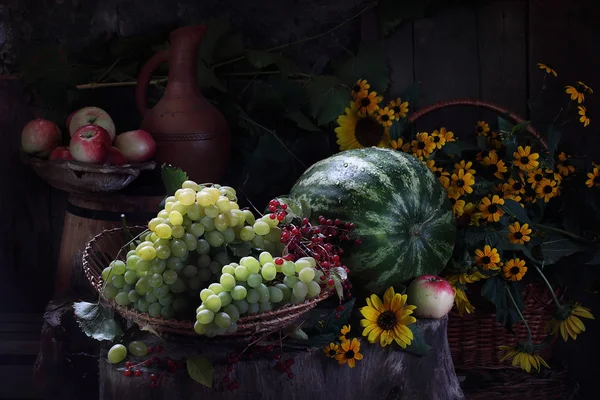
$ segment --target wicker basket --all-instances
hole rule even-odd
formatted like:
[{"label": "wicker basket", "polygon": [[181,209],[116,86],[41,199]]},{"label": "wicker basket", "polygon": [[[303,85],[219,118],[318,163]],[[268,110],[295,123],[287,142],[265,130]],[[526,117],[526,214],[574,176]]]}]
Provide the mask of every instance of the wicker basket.
[{"label": "wicker basket", "polygon": [[[100,233],[90,240],[83,251],[83,266],[85,274],[91,284],[108,306],[116,311],[121,315],[141,326],[149,325],[157,331],[196,336],[193,326],[193,321],[168,320],[161,317],[154,317],[117,304],[112,300],[103,298],[101,288],[103,283],[101,276],[102,271],[112,260],[117,259],[125,260],[125,252],[119,250],[128,242],[127,235],[122,228],[114,228]],[[264,334],[278,330],[290,324],[307,312],[317,306],[319,302],[331,296],[333,291],[324,291],[321,295],[297,305],[286,305],[276,310],[240,318],[237,324],[237,331],[227,336],[252,336],[258,334]],[[143,226],[129,227],[132,234],[136,235],[145,230]]]}]

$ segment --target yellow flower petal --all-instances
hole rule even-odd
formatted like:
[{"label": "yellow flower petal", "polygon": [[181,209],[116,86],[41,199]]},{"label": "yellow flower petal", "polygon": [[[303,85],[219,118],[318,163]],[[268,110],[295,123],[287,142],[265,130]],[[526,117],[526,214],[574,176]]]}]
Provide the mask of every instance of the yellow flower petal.
[{"label": "yellow flower petal", "polygon": [[395,296],[395,292],[393,287],[389,287],[384,294],[383,300],[384,304],[388,305],[392,303],[392,300]]},{"label": "yellow flower petal", "polygon": [[373,322],[377,321],[378,318],[380,314],[381,313],[370,307],[362,307],[360,310],[361,314],[368,320]]},{"label": "yellow flower petal", "polygon": [[374,294],[370,296],[370,297],[373,307],[374,308],[378,311],[381,312],[385,311],[383,304],[380,299],[377,295]]}]

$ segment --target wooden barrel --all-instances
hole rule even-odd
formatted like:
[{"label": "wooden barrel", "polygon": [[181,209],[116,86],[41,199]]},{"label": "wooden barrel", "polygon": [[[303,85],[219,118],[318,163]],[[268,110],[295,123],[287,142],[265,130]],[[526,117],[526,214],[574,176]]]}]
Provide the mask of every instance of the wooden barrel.
[{"label": "wooden barrel", "polygon": [[63,292],[70,286],[72,270],[75,265],[80,265],[80,256],[87,242],[94,236],[104,230],[121,226],[121,214],[125,215],[128,225],[145,224],[150,219],[156,216],[163,196],[142,196],[118,194],[84,194],[70,193],[67,203],[57,268],[55,287],[55,296]]}]

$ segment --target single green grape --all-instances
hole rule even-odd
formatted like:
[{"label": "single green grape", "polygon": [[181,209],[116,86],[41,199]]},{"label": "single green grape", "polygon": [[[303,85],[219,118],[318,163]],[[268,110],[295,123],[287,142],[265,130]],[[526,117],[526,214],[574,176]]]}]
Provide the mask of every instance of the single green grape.
[{"label": "single green grape", "polygon": [[[189,206],[187,213],[187,215],[191,221],[198,221],[201,217],[205,215],[203,207],[196,203],[194,203]],[[196,235],[199,236],[201,235]]]},{"label": "single green grape", "polygon": [[148,348],[146,344],[144,342],[140,341],[133,341],[129,344],[128,348],[129,352],[133,355],[137,357],[145,357],[148,353]]},{"label": "single green grape", "polygon": [[240,314],[243,314],[247,312],[249,305],[248,301],[244,299],[240,300],[234,300],[232,304],[237,308]]},{"label": "single green grape", "polygon": [[233,227],[243,223],[244,214],[241,211],[233,209],[226,212],[224,214],[225,216],[229,227]]},{"label": "single green grape", "polygon": [[298,281],[298,279],[294,276],[285,276],[283,282],[284,284],[290,288],[290,289],[294,287],[294,286]]},{"label": "single green grape", "polygon": [[108,282],[109,276],[111,279],[113,275],[114,275],[112,267],[108,266],[109,267],[104,268],[101,274],[102,279],[106,282],[107,280]]},{"label": "single green grape", "polygon": [[277,271],[275,264],[271,262],[266,262],[268,263],[264,264],[261,270],[261,274],[263,278],[267,281],[271,281],[272,280],[276,277]]},{"label": "single green grape", "polygon": [[204,211],[207,217],[214,218],[212,219],[216,218],[219,213],[219,210],[217,206],[215,205],[208,205],[210,206],[205,207]]},{"label": "single green grape", "polygon": [[204,226],[202,224],[198,223],[193,223],[190,227],[188,231],[190,233],[196,237],[197,238],[198,238],[204,234],[205,230]]},{"label": "single green grape", "polygon": [[171,243],[171,252],[174,256],[182,258],[187,254],[187,248],[185,244],[182,240],[178,239],[174,239]]},{"label": "single green grape", "polygon": [[179,197],[179,200],[181,204],[185,206],[189,206],[195,203],[196,197],[196,193],[193,189],[185,188],[183,188],[181,193]]},{"label": "single green grape", "polygon": [[249,210],[245,209],[247,210],[242,210],[245,216],[245,222],[249,225],[253,225],[255,222],[255,217],[253,213]]},{"label": "single green grape", "polygon": [[126,269],[126,265],[123,261],[119,260],[114,260],[116,261],[111,262],[110,266],[112,267],[112,271],[113,273],[118,275],[122,275],[125,273]]},{"label": "single green grape", "polygon": [[183,242],[184,242],[186,246],[188,251],[192,251],[196,250],[197,246],[197,239],[194,235],[190,233],[186,233],[183,237]]},{"label": "single green grape", "polygon": [[112,277],[111,282],[114,287],[120,289],[125,285],[125,280],[123,276],[121,275],[115,275],[113,276]]},{"label": "single green grape", "polygon": [[284,261],[283,265],[282,266],[282,271],[284,275],[289,276],[294,276],[296,272],[296,266],[294,262],[290,261]]},{"label": "single green grape", "polygon": [[247,293],[247,289],[240,285],[236,285],[231,291],[231,297],[235,300],[241,300],[245,298],[246,298]]},{"label": "single green grape", "polygon": [[150,276],[148,281],[150,286],[153,288],[155,288],[160,287],[163,283],[163,279],[162,274],[157,273]]},{"label": "single green grape", "polygon": [[220,293],[219,292],[218,296],[221,300],[221,307],[224,307],[232,303],[232,297],[230,293],[225,291]]},{"label": "single green grape", "polygon": [[157,236],[162,239],[168,239],[171,237],[172,231],[171,227],[165,223],[161,223],[156,226],[155,231],[154,231]]},{"label": "single green grape", "polygon": [[175,282],[168,287],[170,287],[170,291],[174,293],[181,293],[185,291],[186,290],[186,286],[184,281],[180,278],[177,278]]},{"label": "single green grape", "polygon": [[236,234],[233,228],[229,227],[222,231],[221,234],[223,237],[224,243],[228,244],[234,242],[236,237]]},{"label": "single green grape", "polygon": [[305,268],[311,268],[310,262],[308,260],[304,259],[300,259],[295,262],[296,269],[296,273],[300,273],[301,270]]},{"label": "single green grape", "polygon": [[256,288],[259,294],[259,302],[262,302],[269,301],[270,295],[270,293],[268,288],[266,285],[261,283],[261,284]]},{"label": "single green grape", "polygon": [[264,249],[265,245],[265,241],[262,236],[260,236],[257,234],[251,241],[252,244],[254,248],[259,249]]},{"label": "single green grape", "polygon": [[150,305],[144,298],[141,298],[137,301],[136,306],[139,311],[147,313]]},{"label": "single green grape", "polygon": [[162,218],[164,220],[168,219],[168,212],[165,210],[161,210],[157,215],[158,218]]},{"label": "single green grape", "polygon": [[136,270],[140,272],[147,272],[150,270],[151,266],[152,265],[150,261],[140,259],[137,263],[137,268]]},{"label": "single green grape", "polygon": [[257,274],[260,270],[260,264],[258,260],[256,258],[252,257],[245,257],[244,261],[243,263],[241,259],[240,261],[240,265],[242,265],[248,269],[249,273],[253,274]]},{"label": "single green grape", "polygon": [[160,245],[156,247],[156,254],[158,259],[164,260],[168,259],[171,254],[170,246],[166,245]]},{"label": "single green grape", "polygon": [[153,303],[157,301],[158,301],[158,299],[154,294],[152,290],[147,293],[146,292],[145,298],[149,303]]},{"label": "single green grape", "polygon": [[168,285],[169,285],[173,284],[176,280],[178,276],[176,271],[171,270],[165,270],[167,271],[163,272],[163,282]]},{"label": "single green grape", "polygon": [[127,271],[126,271],[124,275],[123,274],[126,283],[129,284],[133,285],[134,284],[137,282],[137,278],[136,273],[137,272],[129,270]]},{"label": "single green grape", "polygon": [[126,357],[127,355],[127,350],[125,346],[121,344],[116,344],[111,347],[108,352],[107,358],[110,363],[115,364],[122,362]]},{"label": "single green grape", "polygon": [[185,277],[190,278],[197,275],[198,271],[198,269],[196,266],[189,264],[191,265],[187,265],[183,268],[182,272]]},{"label": "single green grape", "polygon": [[208,288],[216,294],[218,294],[224,291],[226,289],[219,283],[211,283]]},{"label": "single green grape", "polygon": [[215,294],[212,290],[208,289],[203,289],[200,293],[200,298],[202,302],[205,302],[210,295],[215,295]]},{"label": "single green grape", "polygon": [[263,236],[267,235],[270,231],[270,227],[266,222],[262,221],[256,221],[253,225],[253,229],[256,235]]},{"label": "single green grape", "polygon": [[185,228],[181,225],[177,225],[172,227],[172,237],[177,239],[181,239],[185,234],[186,233]]},{"label": "single green grape", "polygon": [[218,312],[215,316],[214,320],[216,325],[220,328],[228,328],[231,323],[231,318],[227,313],[223,312]]},{"label": "single green grape", "polygon": [[171,319],[175,316],[175,312],[173,307],[171,306],[173,305],[166,305],[168,306],[163,306],[161,309],[161,316],[166,319]]},{"label": "single green grape", "polygon": [[139,250],[139,255],[142,260],[150,261],[156,258],[156,250],[153,245],[148,245]]},{"label": "single green grape", "polygon": [[278,303],[282,301],[283,299],[283,294],[282,290],[276,287],[272,286],[268,288],[269,292],[269,300],[273,303]]},{"label": "single green grape", "polygon": [[197,321],[205,325],[211,323],[214,319],[214,312],[211,311],[207,309],[206,309],[199,312],[196,317]]},{"label": "single green grape", "polygon": [[205,233],[205,238],[208,243],[213,247],[220,247],[224,242],[224,238],[222,234],[218,231],[214,230]]},{"label": "single green grape", "polygon": [[195,199],[195,192],[199,191],[200,190],[200,186],[195,182],[191,180],[185,180],[182,185],[182,189],[192,189],[193,192],[194,190],[194,201]]},{"label": "single green grape", "polygon": [[137,265],[140,260],[141,262],[141,258],[135,254],[127,257],[127,262],[126,260],[127,267],[129,270],[133,270],[133,271],[137,269]]},{"label": "single green grape", "polygon": [[240,316],[240,313],[237,307],[232,304],[229,304],[223,308],[223,311],[230,316],[232,324],[238,321]]},{"label": "single green grape", "polygon": [[298,281],[293,287],[292,292],[295,297],[303,299],[306,297],[307,293],[307,286],[304,282]]},{"label": "single green grape", "polygon": [[321,287],[318,283],[314,281],[309,281],[311,282],[306,283],[307,289],[307,297],[310,298],[314,297],[319,295],[321,291]]},{"label": "single green grape", "polygon": [[154,218],[149,221],[148,226],[149,229],[154,232],[156,228],[159,224],[163,223],[166,221],[162,218],[157,218]]},{"label": "single green grape", "polygon": [[224,214],[218,214],[215,218],[214,223],[216,230],[220,231],[224,231],[228,227],[228,223],[226,218]]},{"label": "single green grape", "polygon": [[165,271],[166,267],[166,261],[155,258],[151,263],[151,265],[150,272],[154,274],[161,274]]},{"label": "single green grape", "polygon": [[182,259],[179,258],[174,256],[171,256],[167,261],[167,268],[176,272],[178,272],[182,270],[185,264],[183,263]]},{"label": "single green grape", "polygon": [[266,312],[272,310],[272,304],[270,301],[266,301],[264,302],[259,302],[259,312],[264,313],[262,312]]},{"label": "single green grape", "polygon": [[173,302],[173,297],[171,294],[167,294],[169,295],[162,297],[158,299],[159,303],[163,306],[167,306],[172,304]]},{"label": "single green grape", "polygon": [[180,201],[176,201],[172,206],[171,211],[176,211],[183,215],[187,214],[187,211],[189,207],[189,206],[182,205]]},{"label": "single green grape", "polygon": [[301,281],[305,283],[305,284],[313,280],[315,276],[315,270],[311,267],[306,267],[308,268],[304,268],[299,272],[298,276],[300,280]]},{"label": "single green grape", "polygon": [[259,299],[259,294],[258,290],[254,289],[249,289],[247,292],[246,299],[249,304],[257,303]]},{"label": "single green grape", "polygon": [[140,295],[134,290],[130,290],[128,293],[128,297],[130,302],[132,303],[136,303],[140,298]]},{"label": "single green grape", "polygon": [[271,219],[270,214],[267,214],[262,217],[261,218],[260,220],[268,224],[270,228],[273,228],[277,226],[279,222],[280,221],[276,218],[272,218]]},{"label": "single green grape", "polygon": [[155,297],[159,298],[167,296],[169,293],[169,287],[166,285],[162,285],[159,287],[157,287],[152,290],[152,294],[153,293]]},{"label": "single green grape", "polygon": [[204,239],[199,239],[197,243],[196,252],[202,255],[207,255],[210,251],[210,244]]},{"label": "single green grape", "polygon": [[235,267],[234,267],[229,264],[225,265],[224,265],[221,270],[221,273],[226,273],[234,276],[235,274]]},{"label": "single green grape", "polygon": [[208,326],[201,323],[198,321],[197,320],[194,324],[194,328],[195,332],[201,335],[205,335],[206,333],[206,327]]},{"label": "single green grape", "polygon": [[130,259],[128,258],[134,255],[136,255],[136,254],[135,250],[130,250],[126,255],[126,259]]},{"label": "single green grape", "polygon": [[315,268],[316,266],[316,260],[312,257],[303,257],[297,260],[301,260],[308,261],[311,267]]},{"label": "single green grape", "polygon": [[129,304],[130,302],[128,295],[128,292],[120,292],[115,296],[115,300],[118,305],[125,306]]},{"label": "single green grape", "polygon": [[282,300],[283,302],[287,302],[290,298],[291,294],[291,290],[289,287],[282,283],[279,283],[275,285],[275,287],[281,290],[283,295],[283,299]]},{"label": "single green grape", "polygon": [[216,203],[216,205],[218,208],[220,213],[225,213],[231,210],[230,199],[224,196],[220,196]]},{"label": "single green grape", "polygon": [[250,241],[254,238],[256,234],[252,226],[243,226],[241,230],[239,235],[241,240],[244,241]]},{"label": "single green grape", "polygon": [[240,265],[235,268],[235,276],[238,281],[247,281],[247,279],[250,273],[246,267]]},{"label": "single green grape", "polygon": [[220,283],[224,290],[228,291],[234,288],[236,284],[236,281],[233,275],[228,273],[225,273],[221,275],[220,279]]},{"label": "single green grape", "polygon": [[106,284],[105,284],[103,288],[103,294],[105,298],[110,299],[114,298],[118,293],[118,289],[115,287],[110,283]]},{"label": "single green grape", "polygon": [[162,307],[159,302],[155,302],[151,303],[148,310],[148,314],[152,317],[157,317],[160,315],[162,308]]},{"label": "single green grape", "polygon": [[207,308],[209,310],[216,313],[220,310],[221,306],[221,299],[216,295],[210,295],[204,303],[204,304]]},{"label": "single green grape", "polygon": [[205,229],[205,233],[211,231],[215,230],[214,219],[206,215],[200,219],[200,223]]},{"label": "single green grape", "polygon": [[262,277],[260,274],[256,273],[253,273],[248,276],[247,281],[248,285],[253,288],[257,288],[261,283],[262,285]]},{"label": "single green grape", "polygon": [[146,276],[142,276],[137,282],[135,286],[135,290],[142,296],[149,292],[151,288],[148,282],[148,277]]},{"label": "single green grape", "polygon": [[259,303],[257,302],[253,303],[250,303],[248,307],[247,314],[250,315],[258,313],[259,309]]}]

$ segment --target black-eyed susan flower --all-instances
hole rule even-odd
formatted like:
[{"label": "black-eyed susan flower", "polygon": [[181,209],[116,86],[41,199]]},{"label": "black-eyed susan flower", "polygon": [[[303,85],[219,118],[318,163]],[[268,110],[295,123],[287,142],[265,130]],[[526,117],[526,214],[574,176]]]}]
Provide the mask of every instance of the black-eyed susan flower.
[{"label": "black-eyed susan flower", "polygon": [[536,189],[540,182],[544,179],[545,179],[545,176],[540,167],[529,172],[527,178],[527,182],[530,184],[531,188]]},{"label": "black-eyed susan flower", "polygon": [[340,347],[338,344],[332,342],[327,345],[323,348],[323,351],[327,357],[331,358],[335,358],[335,357],[338,353],[338,351]]},{"label": "black-eyed susan flower", "polygon": [[544,179],[536,186],[536,194],[537,198],[542,199],[546,202],[549,202],[549,200],[557,195],[557,182],[553,180],[548,179]]},{"label": "black-eyed susan flower", "polygon": [[487,135],[490,130],[489,124],[487,122],[483,121],[478,121],[475,128],[475,133],[476,131],[477,136],[487,136]]},{"label": "black-eyed susan flower", "polygon": [[342,342],[347,340],[349,339],[345,336],[351,331],[351,325],[343,325],[340,331],[339,341]]},{"label": "black-eyed susan flower", "polygon": [[391,110],[387,107],[386,107],[382,109],[381,108],[377,110],[377,114],[376,116],[377,120],[382,126],[386,127],[390,127],[393,123],[394,115],[393,111]]},{"label": "black-eyed susan flower", "polygon": [[541,63],[537,63],[537,65],[540,69],[545,71],[545,72],[554,76],[555,77],[557,77],[557,72],[552,68],[546,64]]},{"label": "black-eyed susan flower", "polygon": [[363,92],[359,93],[355,101],[358,106],[358,115],[362,117],[375,113],[379,108],[379,104],[382,99],[374,90],[370,92]]},{"label": "black-eyed susan flower", "polygon": [[546,326],[546,331],[555,336],[559,331],[564,341],[567,341],[570,336],[574,341],[580,333],[585,332],[585,327],[581,318],[595,319],[589,308],[584,307],[579,303],[575,303],[572,305],[563,305],[558,308],[552,320],[550,320]]},{"label": "black-eyed susan flower", "polygon": [[525,194],[525,185],[523,179],[523,175],[518,176],[520,177],[514,178],[509,178],[509,180],[505,187],[505,194]]},{"label": "black-eyed susan flower", "polygon": [[567,176],[575,171],[575,167],[571,164],[569,160],[572,156],[567,155],[563,152],[561,152],[558,157],[559,158],[559,162],[557,163],[557,167],[560,174],[566,177]]},{"label": "black-eyed susan flower", "polygon": [[549,367],[542,357],[535,353],[533,346],[519,343],[515,346],[499,346],[498,348],[506,353],[501,360],[502,363],[507,360],[512,361],[512,366],[521,368],[522,369],[529,373],[533,369],[539,372],[542,365],[549,369]]},{"label": "black-eyed susan flower", "polygon": [[337,143],[342,151],[352,149],[375,146],[382,147],[388,147],[390,141],[389,132],[389,128],[381,126],[374,118],[366,117],[362,117],[358,115],[358,107],[356,103],[351,103],[351,105],[345,109],[345,113],[337,118],[337,123],[339,126],[335,128],[337,139]]},{"label": "black-eyed susan flower", "polygon": [[591,188],[595,186],[596,187],[600,187],[600,169],[599,167],[595,167],[594,169],[593,167],[592,173],[587,173],[587,177],[590,178],[586,181],[586,185]]},{"label": "black-eyed susan flower", "polygon": [[577,84],[583,88],[583,90],[589,94],[593,94],[593,92],[592,88],[587,85],[581,81],[577,81]]},{"label": "black-eyed susan flower", "polygon": [[445,135],[441,135],[439,131],[435,129],[431,136],[432,139],[437,149],[441,149],[446,143],[446,139]]},{"label": "black-eyed susan flower", "polygon": [[436,146],[431,138],[427,132],[423,132],[416,135],[416,140],[411,141],[411,150],[412,154],[419,158],[423,158],[429,157],[430,154],[435,150]]},{"label": "black-eyed susan flower", "polygon": [[590,118],[587,115],[587,110],[585,106],[578,106],[579,122],[581,122],[585,128],[586,127],[588,126],[590,122]]},{"label": "black-eyed susan flower", "polygon": [[383,299],[383,303],[377,295],[373,294],[365,300],[367,304],[359,310],[364,318],[361,321],[361,326],[365,328],[362,333],[370,343],[374,343],[379,342],[382,347],[389,345],[394,341],[403,348],[405,348],[412,343],[413,337],[412,331],[407,326],[416,322],[416,318],[411,315],[416,306],[406,304],[407,298],[406,294],[396,294],[392,286],[386,290]]},{"label": "black-eyed susan flower", "polygon": [[578,91],[578,89],[572,86],[566,86],[565,88],[565,92],[569,95],[571,100],[576,101],[580,104],[584,101],[585,97],[583,92]]},{"label": "black-eyed susan flower", "polygon": [[370,89],[370,85],[367,81],[367,80],[362,79],[364,80],[359,79],[352,88],[352,95],[354,100],[356,101],[358,97],[359,94],[362,93],[367,94],[369,89]]},{"label": "black-eyed susan flower", "polygon": [[501,149],[503,144],[499,133],[495,132],[491,132],[488,137],[488,143],[492,148],[497,149]]},{"label": "black-eyed susan flower", "polygon": [[483,158],[482,163],[487,169],[489,173],[490,173],[499,179],[504,179],[503,173],[507,172],[507,168],[502,160],[498,158],[497,152],[495,150],[491,150],[486,157]]},{"label": "black-eyed susan flower", "polygon": [[473,167],[473,163],[470,161],[461,160],[460,162],[455,164],[454,167],[454,173],[456,173],[461,169],[465,170],[465,172],[472,174],[470,175],[475,175],[476,173],[475,169],[471,168]]},{"label": "black-eyed susan flower", "polygon": [[504,200],[497,195],[493,195],[492,197],[486,197],[482,198],[479,209],[483,218],[487,219],[488,222],[499,222],[500,218],[504,215],[504,210],[499,206],[504,205]]},{"label": "black-eyed susan flower", "polygon": [[514,258],[516,259],[511,259],[506,262],[502,267],[503,276],[506,280],[513,281],[521,281],[527,271],[527,269],[525,261],[518,258]]},{"label": "black-eyed susan flower", "polygon": [[453,173],[451,177],[451,184],[456,190],[459,196],[465,195],[467,193],[472,193],[473,191],[472,185],[473,186],[475,182],[474,177],[470,173],[466,172],[462,169],[458,169],[457,173]]},{"label": "black-eyed susan flower", "polygon": [[531,236],[532,231],[527,223],[522,225],[517,221],[507,227],[509,232],[507,236],[511,244],[518,244],[523,245],[531,239],[530,234]]},{"label": "black-eyed susan flower", "polygon": [[513,153],[514,160],[513,164],[518,167],[522,170],[527,172],[532,170],[538,167],[539,163],[538,161],[539,155],[538,153],[532,153],[530,146],[523,147],[519,146],[516,152]]},{"label": "black-eyed susan flower", "polygon": [[451,204],[453,212],[455,217],[459,217],[463,215],[464,211],[465,201],[459,198],[452,197],[448,197]]},{"label": "black-eyed susan flower", "polygon": [[439,135],[444,138],[445,138],[446,143],[452,142],[456,141],[456,139],[453,132],[451,131],[446,131],[448,130],[444,127],[441,127],[439,131]]},{"label": "black-eyed susan flower", "polygon": [[441,168],[436,168],[433,172],[434,174],[438,179],[444,188],[448,190],[450,187],[450,176],[449,172],[445,171]]},{"label": "black-eyed susan flower", "polygon": [[353,339],[342,342],[335,358],[341,366],[347,362],[350,368],[355,368],[357,360],[362,360],[363,356],[360,352],[360,342],[355,338]]},{"label": "black-eyed susan flower", "polygon": [[476,282],[482,279],[487,279],[487,276],[483,274],[477,269],[473,269],[472,271],[459,274],[451,276],[446,278],[451,285],[453,285],[457,282],[463,284],[467,284]]},{"label": "black-eyed susan flower", "polygon": [[462,317],[464,313],[470,314],[474,312],[475,308],[470,302],[464,290],[460,287],[456,285],[452,285],[453,290],[455,295],[454,298],[455,305],[458,311],[460,317]]},{"label": "black-eyed susan flower", "polygon": [[405,118],[407,115],[409,108],[409,103],[406,101],[402,102],[401,98],[397,98],[396,100],[392,100],[388,105],[388,109],[389,107],[394,113],[394,118],[397,120],[401,118]]},{"label": "black-eyed susan flower", "polygon": [[500,262],[500,256],[496,248],[493,248],[489,245],[485,245],[483,250],[479,249],[475,249],[475,260],[477,265],[482,266],[486,270],[498,270]]},{"label": "black-eyed susan flower", "polygon": [[397,140],[391,140],[390,143],[390,147],[396,150],[402,151],[408,153],[410,150],[410,143],[404,143],[402,138],[398,138]]}]

